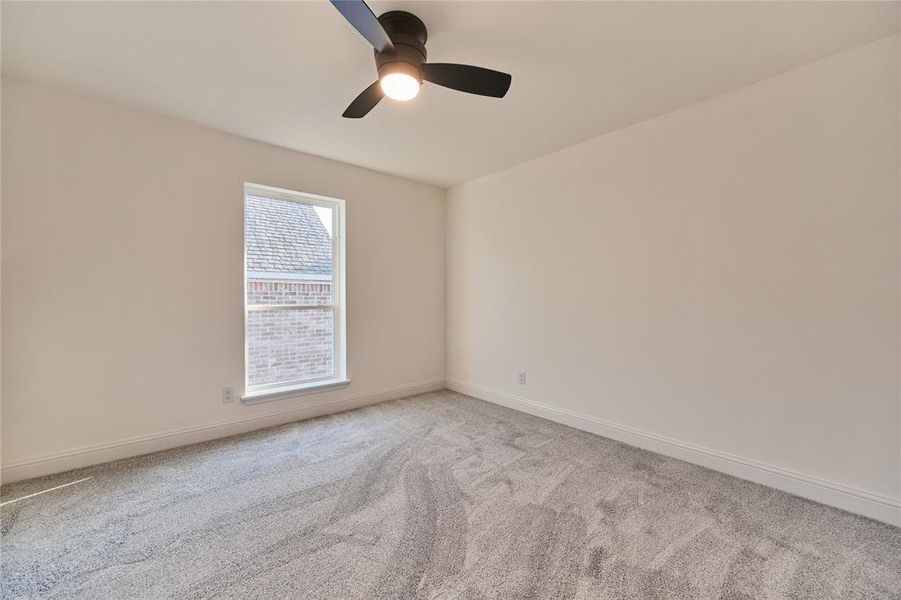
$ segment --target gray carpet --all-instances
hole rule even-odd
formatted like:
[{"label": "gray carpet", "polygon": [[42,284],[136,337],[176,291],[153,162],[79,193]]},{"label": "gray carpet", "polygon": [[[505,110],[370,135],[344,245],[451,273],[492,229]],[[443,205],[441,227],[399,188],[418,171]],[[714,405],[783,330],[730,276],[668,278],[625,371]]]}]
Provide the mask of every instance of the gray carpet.
[{"label": "gray carpet", "polygon": [[[251,434],[4,486],[2,494],[2,598],[635,598],[775,598],[856,599],[901,598],[901,530],[721,474],[449,392],[438,392]],[[25,495],[85,478],[82,482],[16,502]]]}]

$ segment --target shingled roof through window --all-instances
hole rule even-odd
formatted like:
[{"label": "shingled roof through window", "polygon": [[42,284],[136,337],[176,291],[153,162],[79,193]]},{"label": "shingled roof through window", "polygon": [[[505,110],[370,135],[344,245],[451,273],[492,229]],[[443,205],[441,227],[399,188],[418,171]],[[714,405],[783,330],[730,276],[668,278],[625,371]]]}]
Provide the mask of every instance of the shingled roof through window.
[{"label": "shingled roof through window", "polygon": [[313,206],[284,200],[277,200],[246,194],[245,232],[247,271],[317,275],[332,275],[332,249],[331,238]]}]

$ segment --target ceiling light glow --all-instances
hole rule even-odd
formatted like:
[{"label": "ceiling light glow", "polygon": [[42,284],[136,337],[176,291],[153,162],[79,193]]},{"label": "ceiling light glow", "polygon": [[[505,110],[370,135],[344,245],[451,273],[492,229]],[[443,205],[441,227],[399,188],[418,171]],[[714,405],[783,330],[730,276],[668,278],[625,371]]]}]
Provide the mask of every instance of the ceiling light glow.
[{"label": "ceiling light glow", "polygon": [[384,75],[380,81],[381,87],[386,96],[395,100],[404,101],[410,100],[414,98],[418,95],[420,88],[420,83],[412,76],[408,74],[395,72]]}]

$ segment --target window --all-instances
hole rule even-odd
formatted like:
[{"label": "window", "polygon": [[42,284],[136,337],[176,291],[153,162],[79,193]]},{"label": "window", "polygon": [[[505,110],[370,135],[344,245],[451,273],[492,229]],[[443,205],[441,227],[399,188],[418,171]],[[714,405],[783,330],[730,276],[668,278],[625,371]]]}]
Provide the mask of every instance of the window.
[{"label": "window", "polygon": [[344,250],[343,237],[344,201],[252,184],[245,185],[245,403],[268,398],[275,395],[346,383],[344,308]]}]

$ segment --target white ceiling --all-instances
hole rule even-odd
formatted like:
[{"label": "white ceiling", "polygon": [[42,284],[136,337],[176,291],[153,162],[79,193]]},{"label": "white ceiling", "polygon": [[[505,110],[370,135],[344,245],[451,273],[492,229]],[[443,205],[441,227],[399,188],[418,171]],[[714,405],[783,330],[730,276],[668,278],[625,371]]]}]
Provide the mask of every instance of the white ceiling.
[{"label": "white ceiling", "polygon": [[897,4],[884,2],[728,2],[724,3],[568,2],[371,2],[375,13],[404,8],[420,16],[429,28],[428,57],[434,61],[469,63],[511,72],[514,82],[505,100],[482,98],[427,85],[417,99],[406,104],[385,100],[364,120],[346,120],[340,116],[347,104],[375,78],[371,48],[327,2],[179,2],[80,3],[2,2],[2,68],[4,74],[187,120],[257,140],[443,186],[469,180],[750,83],[897,31]]}]

